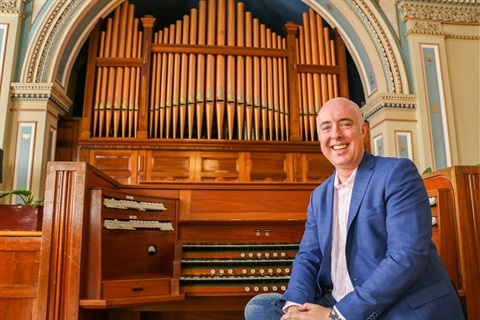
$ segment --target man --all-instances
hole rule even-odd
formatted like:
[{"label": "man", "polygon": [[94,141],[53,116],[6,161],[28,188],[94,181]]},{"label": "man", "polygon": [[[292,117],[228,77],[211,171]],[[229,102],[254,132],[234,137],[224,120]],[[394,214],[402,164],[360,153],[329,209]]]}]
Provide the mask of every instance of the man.
[{"label": "man", "polygon": [[323,155],[337,168],[333,175],[313,191],[308,208],[305,230],[299,251],[294,261],[288,288],[282,295],[276,293],[257,295],[245,307],[245,320],[332,319],[359,320],[363,319],[408,320],[454,320],[464,319],[461,303],[431,239],[431,213],[427,194],[422,180],[414,164],[408,159],[376,157],[364,151],[363,141],[368,128],[362,117],[360,109],[354,102],[344,98],[334,98],[321,107],[317,117],[317,131]]}]

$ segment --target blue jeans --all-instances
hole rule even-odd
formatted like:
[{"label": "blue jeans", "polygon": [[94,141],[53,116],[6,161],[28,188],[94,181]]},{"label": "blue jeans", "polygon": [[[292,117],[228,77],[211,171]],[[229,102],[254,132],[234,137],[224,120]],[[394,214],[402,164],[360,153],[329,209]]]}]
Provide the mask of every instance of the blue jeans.
[{"label": "blue jeans", "polygon": [[[283,314],[282,307],[283,309],[284,302],[280,300],[282,294],[276,293],[265,293],[253,297],[247,304],[244,311],[245,320],[279,320]],[[318,296],[313,302],[317,304],[326,307],[331,308],[335,305],[336,301],[332,296],[330,291],[322,296]]]}]

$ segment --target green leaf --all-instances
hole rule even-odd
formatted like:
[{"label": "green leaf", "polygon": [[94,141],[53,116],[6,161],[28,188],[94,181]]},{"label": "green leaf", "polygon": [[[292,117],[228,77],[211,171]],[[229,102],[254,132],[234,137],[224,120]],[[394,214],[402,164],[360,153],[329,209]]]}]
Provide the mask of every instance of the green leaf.
[{"label": "green leaf", "polygon": [[422,175],[428,173],[432,172],[432,168],[430,167],[426,168],[422,173]]},{"label": "green leaf", "polygon": [[10,195],[15,195],[19,196],[23,203],[23,204],[28,205],[34,208],[38,207],[42,203],[44,199],[43,197],[36,200],[34,200],[33,196],[32,191],[24,189],[25,188],[19,188],[19,189],[3,191],[0,191],[0,198]]}]

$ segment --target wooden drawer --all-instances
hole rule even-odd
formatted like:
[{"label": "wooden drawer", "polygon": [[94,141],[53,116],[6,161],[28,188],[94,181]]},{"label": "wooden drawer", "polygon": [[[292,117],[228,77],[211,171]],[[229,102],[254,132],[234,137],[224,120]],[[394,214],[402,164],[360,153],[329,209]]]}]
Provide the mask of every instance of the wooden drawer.
[{"label": "wooden drawer", "polygon": [[103,298],[107,299],[114,298],[136,297],[147,296],[169,295],[171,292],[171,279],[163,278],[165,279],[148,279],[142,280],[138,279],[126,280],[111,280],[102,282],[103,290]]}]

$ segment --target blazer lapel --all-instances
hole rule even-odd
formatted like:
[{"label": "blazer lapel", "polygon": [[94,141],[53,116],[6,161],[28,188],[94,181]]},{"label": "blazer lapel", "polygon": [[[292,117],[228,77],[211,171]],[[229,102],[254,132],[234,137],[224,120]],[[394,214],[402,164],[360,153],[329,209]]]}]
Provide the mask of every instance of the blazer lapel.
[{"label": "blazer lapel", "polygon": [[370,183],[371,178],[374,171],[374,164],[375,166],[374,156],[366,152],[365,151],[364,157],[358,168],[356,175],[352,193],[349,212],[348,223],[348,230],[351,224],[358,212],[360,205],[362,202],[369,183]]},{"label": "blazer lapel", "polygon": [[323,256],[322,263],[320,271],[320,278],[326,279],[327,284],[331,282],[330,278],[331,262],[332,238],[332,227],[334,192],[334,174],[331,178],[326,181],[326,196],[324,204],[321,207],[319,211],[322,216],[322,221],[316,221],[319,223],[323,223],[328,225],[328,228],[323,228],[319,227],[318,232],[319,242]]}]

